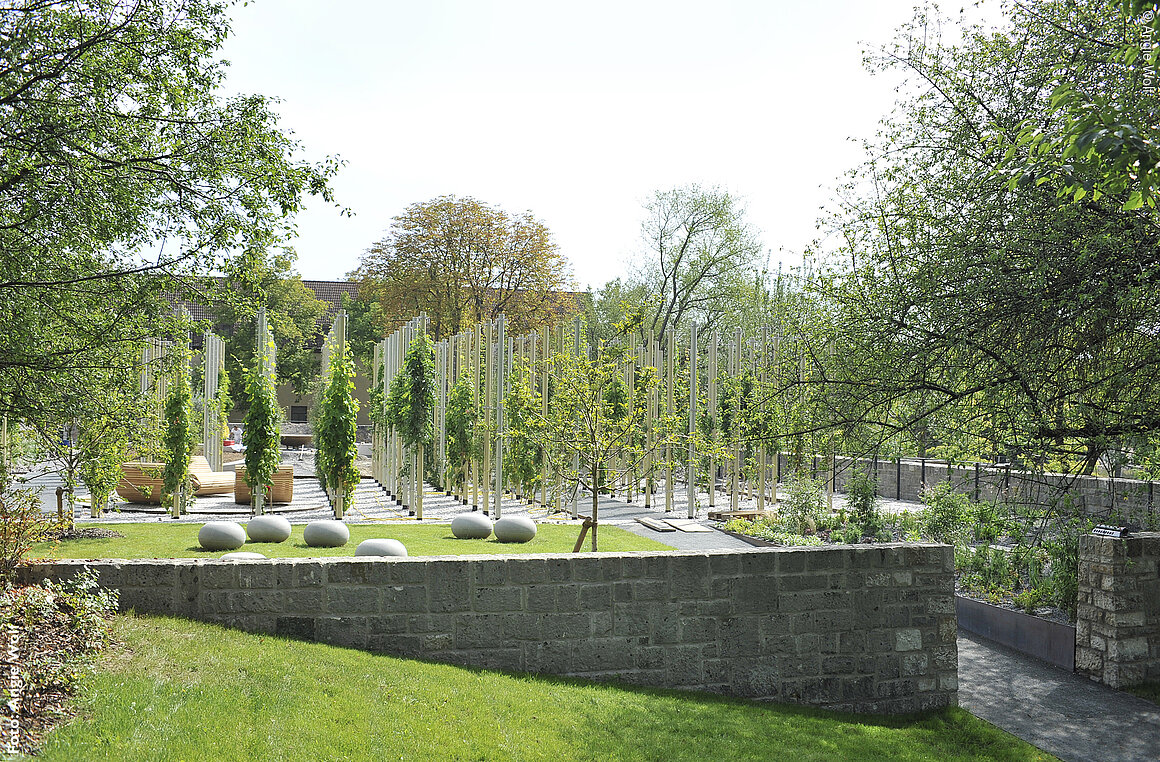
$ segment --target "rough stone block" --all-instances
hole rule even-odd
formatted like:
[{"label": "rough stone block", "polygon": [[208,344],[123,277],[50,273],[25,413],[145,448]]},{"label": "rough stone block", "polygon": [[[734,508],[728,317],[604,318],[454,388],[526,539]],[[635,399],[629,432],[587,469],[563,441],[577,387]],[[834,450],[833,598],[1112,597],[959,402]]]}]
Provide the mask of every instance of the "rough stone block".
[{"label": "rough stone block", "polygon": [[918,650],[922,648],[922,638],[921,631],[917,629],[906,628],[898,630],[895,634],[895,645],[894,650],[899,651],[907,651]]},{"label": "rough stone block", "polygon": [[479,612],[493,612],[520,611],[523,607],[523,588],[515,586],[507,586],[503,587],[479,587],[475,590],[472,610]]},{"label": "rough stone block", "polygon": [[352,614],[373,615],[379,613],[379,589],[374,587],[358,587],[332,586],[327,588],[326,607],[327,613],[336,614]]}]

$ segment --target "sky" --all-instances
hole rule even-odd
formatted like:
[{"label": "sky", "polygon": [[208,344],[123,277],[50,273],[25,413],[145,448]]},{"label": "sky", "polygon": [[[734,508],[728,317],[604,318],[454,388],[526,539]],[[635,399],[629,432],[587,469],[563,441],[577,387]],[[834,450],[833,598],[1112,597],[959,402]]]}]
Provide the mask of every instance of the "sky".
[{"label": "sky", "polygon": [[797,266],[817,231],[816,221],[843,173],[863,161],[862,144],[893,105],[898,76],[870,75],[862,66],[863,51],[889,43],[897,27],[911,19],[913,0],[832,0],[823,4],[764,0],[569,2],[554,0],[258,0],[232,8],[234,34],[221,52],[231,63],[227,91],[277,96],[281,125],[302,142],[304,159],[338,154],[346,163],[332,183],[338,201],[355,213],[349,217],[317,198],[297,218],[298,271],[307,279],[342,279],[409,205],[444,195],[469,196],[511,212],[529,211],[548,226],[583,289],[627,274],[633,261],[647,252],[640,235],[643,207],[655,191],[690,184],[721,188],[743,200],[747,217],[769,252],[771,266]]}]

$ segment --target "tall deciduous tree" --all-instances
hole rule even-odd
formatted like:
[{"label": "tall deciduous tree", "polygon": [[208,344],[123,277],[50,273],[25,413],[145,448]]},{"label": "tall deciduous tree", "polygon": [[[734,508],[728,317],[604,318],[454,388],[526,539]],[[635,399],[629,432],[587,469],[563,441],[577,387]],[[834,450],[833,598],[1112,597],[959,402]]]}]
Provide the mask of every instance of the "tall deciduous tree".
[{"label": "tall deciduous tree", "polygon": [[183,276],[218,266],[232,251],[285,238],[306,193],[331,196],[326,183],[338,164],[331,160],[312,165],[293,158],[298,146],[280,127],[265,97],[251,95],[223,98],[218,93],[225,67],[215,54],[230,30],[226,4],[217,0],[3,0],[0,4],[0,253],[0,380],[0,408],[23,420],[60,413],[94,390],[94,368],[130,367],[143,337],[180,331],[179,325],[158,325],[170,309],[164,293],[178,289]]},{"label": "tall deciduous tree", "polygon": [[736,298],[759,269],[761,248],[755,233],[745,221],[743,208],[737,199],[721,189],[704,189],[694,185],[657,192],[646,207],[646,216],[642,226],[642,237],[648,249],[635,279],[644,286],[656,303],[640,324],[643,338],[650,329],[662,340],[670,331],[686,329],[691,320],[708,330],[735,308]]},{"label": "tall deciduous tree", "polygon": [[[856,173],[835,226],[850,266],[825,284],[838,312],[835,360],[826,370],[831,408],[844,425],[878,423],[886,435],[906,433],[918,440],[976,448],[975,457],[1002,453],[1026,465],[1092,471],[1102,452],[1160,431],[1160,396],[1153,381],[1160,368],[1160,257],[1160,221],[1150,207],[1127,204],[1106,185],[1101,198],[1061,198],[1051,182],[1010,186],[999,171],[1002,156],[989,150],[991,134],[1015,135],[1030,121],[1051,121],[1055,71],[1096,46],[1117,47],[1129,32],[1116,10],[1102,0],[1012,5],[1008,24],[996,34],[968,28],[957,46],[940,44],[937,20],[920,15],[877,60],[910,73],[918,83],[898,109],[901,119],[884,124],[881,143],[868,146],[869,162]],[[1115,90],[1122,71],[1115,65],[1097,65],[1093,60],[1077,71],[1077,88]]]},{"label": "tall deciduous tree", "polygon": [[466,326],[505,314],[513,331],[519,332],[543,325],[573,307],[571,295],[563,292],[571,286],[570,266],[545,225],[527,212],[513,215],[472,198],[445,196],[412,205],[394,220],[388,236],[367,250],[354,275],[361,280],[361,299],[379,302],[387,330],[419,313],[426,312],[436,340],[454,334]]}]

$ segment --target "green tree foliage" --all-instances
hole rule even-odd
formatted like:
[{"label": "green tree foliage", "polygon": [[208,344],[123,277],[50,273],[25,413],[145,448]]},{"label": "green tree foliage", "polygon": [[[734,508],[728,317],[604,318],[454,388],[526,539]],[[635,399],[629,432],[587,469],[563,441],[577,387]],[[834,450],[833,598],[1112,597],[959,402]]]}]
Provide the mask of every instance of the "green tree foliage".
[{"label": "green tree foliage", "polygon": [[[1053,14],[1051,19],[1072,38],[1074,54],[1069,61],[1057,61],[1048,75],[1052,95],[1044,118],[1024,119],[1015,133],[995,132],[995,145],[1005,153],[999,171],[1010,178],[1011,186],[1045,184],[1078,203],[1089,195],[1094,202],[1107,194],[1124,209],[1155,208],[1160,187],[1160,6],[1151,0],[1109,0],[1102,9],[1079,3],[1065,15]],[[1018,7],[1020,18],[1037,13],[1036,9]]]},{"label": "green tree foliage", "polygon": [[284,250],[273,255],[255,251],[246,252],[232,267],[233,276],[212,295],[215,329],[226,337],[226,364],[234,397],[244,398],[245,370],[253,361],[258,308],[265,305],[268,324],[277,346],[277,382],[291,384],[297,394],[306,394],[310,383],[319,373],[316,348],[322,321],[328,305],[315,297],[314,293],[293,270],[295,256],[292,251]]},{"label": "green tree foliage", "polygon": [[188,358],[186,352],[179,352],[180,361],[174,371],[164,405],[164,455],[165,461],[161,499],[164,505],[172,504],[178,491],[188,489],[190,460],[198,439],[198,425],[194,418],[190,385]]},{"label": "green tree foliage", "polygon": [[329,375],[315,422],[315,438],[317,445],[317,464],[320,481],[325,489],[342,493],[345,504],[349,505],[349,501],[360,480],[360,473],[356,463],[358,452],[356,443],[358,403],[354,398],[354,369],[350,350],[340,353],[334,352],[330,358]]},{"label": "green tree foliage", "polygon": [[[221,265],[232,251],[286,237],[306,194],[329,196],[327,182],[338,164],[330,159],[316,166],[294,159],[299,146],[281,130],[266,98],[250,94],[225,98],[217,93],[226,71],[216,55],[229,30],[227,4],[216,0],[10,0],[0,12],[0,252],[0,383],[3,411],[23,421],[71,414],[78,401],[96,397],[133,376],[131,368],[145,336],[180,334],[166,296],[182,289],[184,276]],[[119,379],[93,369],[130,369]]]},{"label": "green tree foliage", "polygon": [[368,248],[354,274],[361,282],[360,299],[380,304],[382,327],[388,331],[423,311],[429,316],[434,337],[440,339],[456,333],[469,325],[505,315],[513,335],[539,327],[576,308],[570,294],[565,293],[571,283],[570,267],[545,225],[527,212],[513,215],[472,198],[445,196],[412,205],[393,221],[388,237]]},{"label": "green tree foliage", "polygon": [[[1152,382],[1160,368],[1160,304],[1154,297],[1160,282],[1160,225],[1153,210],[1124,208],[1121,197],[1060,198],[1051,183],[1010,186],[997,171],[1001,156],[988,150],[989,134],[1015,134],[1028,120],[1051,121],[1051,84],[1057,70],[1085,51],[1074,31],[1082,27],[1098,47],[1119,45],[1127,31],[1116,12],[1101,0],[1012,5],[1010,22],[996,34],[967,28],[959,45],[941,44],[936,21],[920,14],[877,61],[912,74],[917,82],[868,152],[870,160],[855,173],[833,225],[847,266],[814,282],[841,330],[833,339],[834,353],[818,365],[827,389],[822,415],[841,427],[877,429],[880,440],[907,439],[916,450],[943,444],[982,459],[1004,454],[1019,465],[1091,472],[1104,451],[1160,430],[1160,389]],[[1118,68],[1093,64],[1083,67],[1076,81],[1085,88],[1123,92]]]},{"label": "green tree foliage", "polygon": [[527,493],[532,491],[540,484],[543,458],[542,446],[543,436],[537,436],[535,428],[543,425],[541,397],[533,388],[530,367],[517,363],[513,367],[505,400],[505,421],[507,428],[505,439],[506,458],[504,470],[514,483],[522,486]]},{"label": "green tree foliage", "polygon": [[685,330],[692,321],[708,332],[732,310],[739,294],[750,282],[760,263],[761,246],[744,217],[744,208],[736,198],[717,188],[704,189],[694,185],[656,192],[646,208],[646,216],[642,226],[642,235],[649,253],[640,263],[635,281],[644,287],[654,305],[641,322],[641,339],[650,330],[661,340],[671,331]]},{"label": "green tree foliage", "polygon": [[244,421],[243,440],[245,447],[245,479],[255,499],[260,492],[273,485],[273,477],[281,463],[280,442],[281,411],[278,405],[274,383],[257,362],[248,370],[246,391],[249,405]]},{"label": "green tree foliage", "polygon": [[84,422],[80,427],[79,446],[80,461],[79,468],[80,477],[89,490],[93,506],[98,512],[105,509],[110,495],[117,485],[121,476],[121,464],[127,460],[131,443],[130,422],[123,419],[101,418]]}]

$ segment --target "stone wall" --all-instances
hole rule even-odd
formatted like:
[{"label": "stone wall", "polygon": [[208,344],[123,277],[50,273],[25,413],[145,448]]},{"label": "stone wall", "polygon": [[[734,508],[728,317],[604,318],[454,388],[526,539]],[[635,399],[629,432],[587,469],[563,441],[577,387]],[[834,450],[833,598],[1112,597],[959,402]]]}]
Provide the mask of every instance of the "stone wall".
[{"label": "stone wall", "polygon": [[1089,535],[1080,538],[1079,555],[1076,649],[1076,670],[1114,688],[1122,688],[1160,679],[1160,533],[1142,533],[1124,540]]},{"label": "stone wall", "polygon": [[[836,457],[833,461],[835,490],[842,493],[855,467],[877,474],[879,496],[920,503],[923,488],[949,482],[954,490],[982,501],[1002,500],[1018,504],[1045,505],[1066,493],[1073,502],[1088,513],[1102,515],[1111,510],[1144,526],[1156,521],[1156,502],[1160,500],[1160,490],[1150,481],[1061,474],[1036,474],[999,466],[949,464],[946,460],[924,459],[883,459]],[[806,457],[805,468],[825,479],[830,458]],[[790,456],[782,452],[778,472],[783,479],[791,473]]]},{"label": "stone wall", "polygon": [[755,549],[749,552],[595,554],[413,558],[284,559],[238,562],[211,560],[62,562],[36,564],[23,568],[24,581],[68,577],[87,565],[97,570],[102,584],[120,590],[122,608],[222,623],[229,626],[396,655],[464,665],[686,689],[863,712],[897,713],[957,704],[957,654],[953,591],[953,554],[949,545],[886,544],[800,549]]}]

